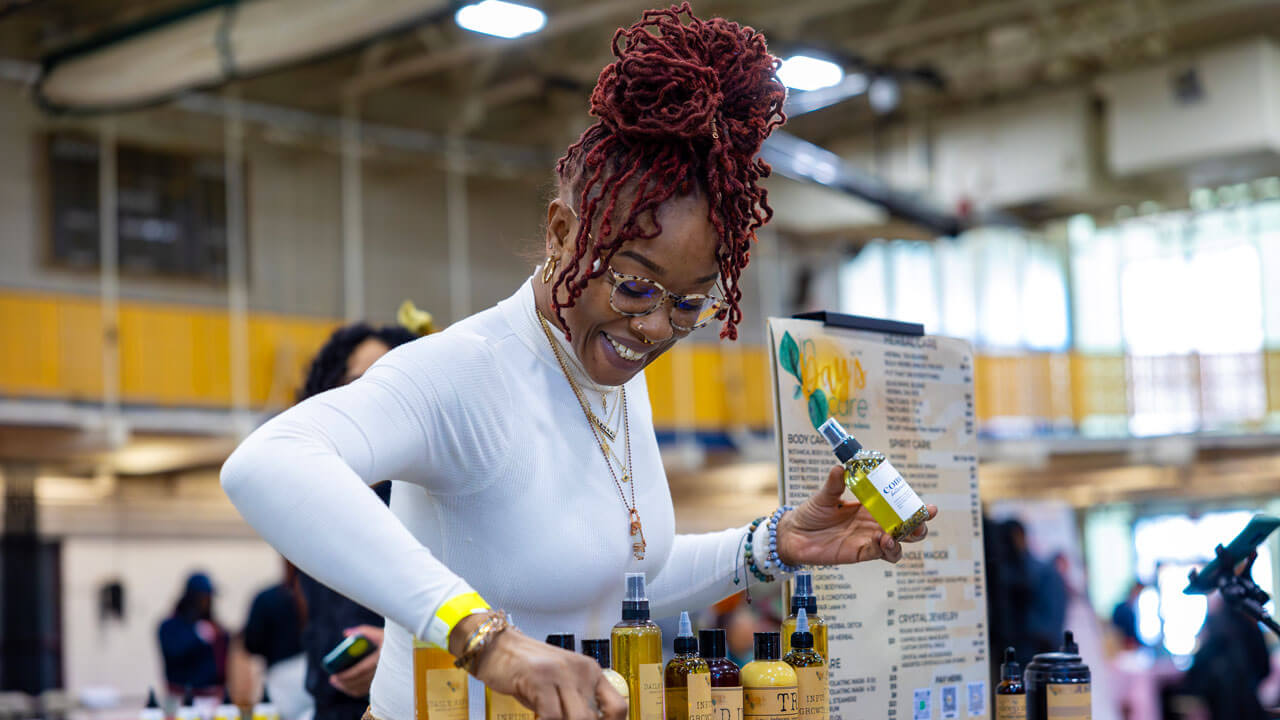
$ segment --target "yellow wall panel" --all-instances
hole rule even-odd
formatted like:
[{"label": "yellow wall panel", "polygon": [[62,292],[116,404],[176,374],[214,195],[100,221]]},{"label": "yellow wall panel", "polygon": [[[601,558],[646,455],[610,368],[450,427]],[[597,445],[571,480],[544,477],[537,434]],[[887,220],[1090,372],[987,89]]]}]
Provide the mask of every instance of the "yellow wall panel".
[{"label": "yellow wall panel", "polygon": [[1075,423],[1079,423],[1085,418],[1092,416],[1126,416],[1128,412],[1128,388],[1125,356],[1121,355],[1090,355],[1073,353],[1071,357],[1071,370],[1072,404]]},{"label": "yellow wall panel", "polygon": [[95,299],[68,297],[59,297],[56,301],[58,308],[58,353],[59,393],[74,401],[99,401],[103,396],[104,364],[103,344],[105,331],[100,302]]},{"label": "yellow wall panel", "polygon": [[1275,413],[1280,411],[1280,350],[1267,350],[1265,354],[1265,380],[1268,390],[1268,412]]}]

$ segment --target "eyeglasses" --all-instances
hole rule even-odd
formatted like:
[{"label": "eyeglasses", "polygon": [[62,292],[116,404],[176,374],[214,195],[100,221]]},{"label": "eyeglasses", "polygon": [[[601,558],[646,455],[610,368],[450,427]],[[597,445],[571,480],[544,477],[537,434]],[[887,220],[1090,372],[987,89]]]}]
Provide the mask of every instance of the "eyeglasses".
[{"label": "eyeglasses", "polygon": [[698,294],[680,295],[669,291],[658,282],[644,277],[616,272],[610,265],[608,279],[612,287],[610,306],[619,314],[630,317],[646,316],[656,310],[670,297],[672,301],[672,309],[669,315],[669,323],[676,331],[689,332],[704,326],[721,314],[725,306],[723,299],[711,294]]}]

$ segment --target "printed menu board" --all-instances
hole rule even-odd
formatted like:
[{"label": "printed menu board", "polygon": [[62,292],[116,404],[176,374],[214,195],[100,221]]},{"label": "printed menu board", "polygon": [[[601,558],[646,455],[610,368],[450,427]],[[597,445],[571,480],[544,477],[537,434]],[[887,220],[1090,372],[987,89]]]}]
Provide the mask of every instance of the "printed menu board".
[{"label": "printed menu board", "polygon": [[826,440],[816,430],[829,417],[837,418],[864,447],[881,451],[926,502],[940,507],[925,541],[906,545],[902,560],[896,565],[878,562],[812,568],[820,614],[828,623],[830,720],[937,720],[990,717],[990,688],[981,508],[978,493],[972,351],[967,341],[845,328],[810,320],[772,318],[769,323],[776,422],[780,447],[782,500],[796,505],[816,490],[837,462]]}]

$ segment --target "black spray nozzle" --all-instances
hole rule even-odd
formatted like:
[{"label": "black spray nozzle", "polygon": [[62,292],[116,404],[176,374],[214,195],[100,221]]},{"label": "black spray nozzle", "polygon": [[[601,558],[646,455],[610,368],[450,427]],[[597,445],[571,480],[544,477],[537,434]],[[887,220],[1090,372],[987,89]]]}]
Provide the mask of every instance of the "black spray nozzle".
[{"label": "black spray nozzle", "polygon": [[622,606],[622,620],[627,621],[647,621],[650,617],[650,610],[644,573],[626,573],[625,579],[626,583],[626,591]]},{"label": "black spray nozzle", "polygon": [[858,441],[848,434],[844,427],[834,418],[830,418],[819,427],[819,432],[827,439],[840,462],[849,462],[862,447]]},{"label": "black spray nozzle", "polygon": [[777,632],[756,632],[754,635],[754,656],[755,660],[776,660],[780,659],[780,634]]},{"label": "black spray nozzle", "polygon": [[1077,643],[1075,642],[1073,632],[1069,630],[1064,632],[1064,639],[1061,651],[1070,654],[1079,654],[1079,649]]},{"label": "black spray nozzle", "polygon": [[582,654],[586,655],[595,659],[600,666],[605,669],[610,668],[611,659],[610,656],[610,641],[607,637],[602,639],[585,639],[581,641],[582,650]]},{"label": "black spray nozzle", "polygon": [[701,629],[698,637],[700,656],[706,659],[718,659],[726,657],[727,649],[727,634],[725,629],[721,628]]},{"label": "black spray nozzle", "polygon": [[1007,647],[1004,652],[1004,661],[1001,666],[1001,673],[1002,679],[1012,680],[1021,679],[1022,676],[1020,664],[1016,661],[1016,653],[1014,647]]},{"label": "black spray nozzle", "polygon": [[817,614],[817,598],[813,591],[812,576],[810,572],[802,570],[796,573],[794,580],[790,611],[794,615],[802,608],[806,610],[809,615],[813,616]]}]

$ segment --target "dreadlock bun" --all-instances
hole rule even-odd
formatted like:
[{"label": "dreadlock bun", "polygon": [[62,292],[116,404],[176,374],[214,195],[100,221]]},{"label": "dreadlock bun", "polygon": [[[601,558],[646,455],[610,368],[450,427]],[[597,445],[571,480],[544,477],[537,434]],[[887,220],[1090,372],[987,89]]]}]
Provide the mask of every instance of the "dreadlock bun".
[{"label": "dreadlock bun", "polygon": [[[655,236],[655,222],[647,231],[637,220],[676,194],[687,194],[697,187],[706,193],[710,220],[718,236],[717,256],[728,307],[720,336],[734,338],[741,315],[738,279],[748,260],[755,231],[773,215],[759,181],[770,173],[769,166],[755,157],[769,133],[783,122],[784,86],[776,79],[777,60],[769,54],[763,35],[722,18],[697,19],[687,2],[667,9],[646,11],[639,22],[617,31],[613,41],[614,62],[603,68],[591,97],[590,112],[599,120],[585,131],[556,166],[563,188],[578,196],[580,223],[573,260],[559,273],[553,285],[553,305],[558,315],[581,295],[588,279],[597,275],[626,241]],[[619,195],[626,190],[632,203],[614,228]],[[593,241],[587,233],[598,222],[600,228]],[[584,274],[584,268],[601,268]]]}]

